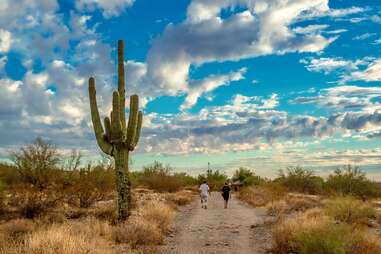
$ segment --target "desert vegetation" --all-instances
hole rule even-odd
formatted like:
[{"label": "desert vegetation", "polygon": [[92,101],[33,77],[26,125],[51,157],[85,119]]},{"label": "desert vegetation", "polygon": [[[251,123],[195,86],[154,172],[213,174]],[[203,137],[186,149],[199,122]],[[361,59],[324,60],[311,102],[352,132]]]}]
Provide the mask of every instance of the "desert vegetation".
[{"label": "desert vegetation", "polygon": [[115,174],[114,163],[107,157],[95,162],[84,164],[80,153],[74,151],[68,156],[61,155],[56,146],[38,137],[33,143],[24,146],[10,155],[13,163],[5,164],[0,164],[0,253],[120,253],[125,252],[154,253],[158,245],[162,244],[165,237],[169,232],[178,206],[189,204],[195,196],[192,190],[198,179],[184,174],[175,174],[170,167],[165,167],[159,162],[149,165],[139,172],[131,172],[131,180],[134,187],[131,200],[131,217],[125,222],[119,222],[117,211],[117,192],[115,188]]},{"label": "desert vegetation", "polygon": [[339,253],[348,254],[374,254],[381,253],[381,225],[379,219],[381,212],[377,205],[381,196],[381,187],[367,178],[365,174],[357,167],[349,165],[337,169],[325,179],[315,175],[313,171],[304,169],[300,167],[291,167],[279,172],[279,177],[273,180],[264,180],[252,185],[245,186],[239,192],[238,197],[254,207],[263,207],[270,219],[266,225],[272,232],[273,245],[269,251],[280,254],[295,253],[305,254],[310,253],[335,254]]}]

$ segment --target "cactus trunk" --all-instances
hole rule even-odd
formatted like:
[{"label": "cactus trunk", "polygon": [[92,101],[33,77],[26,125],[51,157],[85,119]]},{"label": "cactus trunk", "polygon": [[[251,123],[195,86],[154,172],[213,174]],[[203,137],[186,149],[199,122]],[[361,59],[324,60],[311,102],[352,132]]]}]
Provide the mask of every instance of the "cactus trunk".
[{"label": "cactus trunk", "polygon": [[130,109],[128,123],[126,123],[125,108],[125,92],[124,69],[124,49],[123,40],[118,41],[118,90],[113,92],[112,109],[110,117],[104,117],[104,129],[100,119],[96,98],[95,79],[90,77],[89,82],[89,95],[92,120],[95,134],[98,145],[103,152],[114,157],[115,162],[116,180],[116,187],[118,194],[118,215],[120,220],[125,220],[129,216],[131,196],[131,185],[129,175],[129,152],[134,150],[139,140],[141,130],[143,114],[139,109],[139,99],[137,95],[130,96]]},{"label": "cactus trunk", "polygon": [[118,214],[120,220],[124,220],[129,217],[131,194],[131,189],[129,175],[128,165],[129,155],[129,151],[123,148],[120,150],[116,149],[115,154],[115,162],[116,178],[116,182],[118,197]]}]

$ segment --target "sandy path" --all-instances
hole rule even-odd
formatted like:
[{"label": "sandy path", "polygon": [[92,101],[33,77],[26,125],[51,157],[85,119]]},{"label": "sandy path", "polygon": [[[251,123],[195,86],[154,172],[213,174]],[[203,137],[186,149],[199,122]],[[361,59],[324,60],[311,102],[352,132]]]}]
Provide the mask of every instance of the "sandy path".
[{"label": "sandy path", "polygon": [[213,193],[209,199],[208,210],[202,209],[199,200],[181,210],[175,224],[174,234],[168,238],[166,246],[161,247],[161,253],[178,254],[209,254],[216,253],[220,254],[227,253],[245,254],[250,253],[265,253],[263,246],[263,241],[269,241],[261,235],[255,233],[256,225],[262,224],[264,216],[262,211],[248,207],[233,197],[230,201],[228,209],[223,209],[223,201],[220,193]]}]

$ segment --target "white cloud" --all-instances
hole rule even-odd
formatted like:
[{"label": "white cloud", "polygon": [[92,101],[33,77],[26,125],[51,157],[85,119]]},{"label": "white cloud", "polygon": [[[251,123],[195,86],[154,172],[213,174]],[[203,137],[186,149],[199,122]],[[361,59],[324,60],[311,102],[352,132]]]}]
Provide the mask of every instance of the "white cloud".
[{"label": "white cloud", "polygon": [[[338,37],[327,38],[321,35],[322,29],[326,28],[326,25],[318,25],[308,28],[291,29],[291,25],[299,21],[307,12],[324,15],[330,11],[327,0],[270,1],[233,0],[215,1],[205,1],[193,0],[187,10],[187,19],[179,24],[169,24],[162,35],[153,40],[151,48],[148,53],[146,63],[139,63],[131,61],[126,65],[128,75],[136,85],[132,89],[149,98],[165,94],[172,96],[186,94],[186,101],[182,108],[191,107],[203,93],[210,92],[218,86],[206,85],[202,88],[193,89],[195,83],[190,76],[190,68],[196,68],[204,63],[232,61],[271,54],[284,54],[290,52],[320,52]],[[244,9],[223,18],[220,14],[222,10],[233,10],[236,6]],[[212,76],[197,81],[197,83],[208,83]],[[229,73],[214,75],[227,77]],[[302,29],[309,29],[308,33]],[[213,81],[214,84],[222,82]],[[206,91],[202,91],[205,87]]]},{"label": "white cloud", "polygon": [[243,68],[235,72],[232,72],[226,75],[211,75],[206,78],[202,80],[194,80],[190,82],[189,88],[184,102],[181,106],[182,110],[190,108],[196,103],[200,96],[204,94],[212,91],[221,86],[228,85],[232,82],[240,80],[244,78],[243,76],[246,71],[246,68]]},{"label": "white cloud", "polygon": [[0,28],[0,53],[6,53],[10,50],[11,46],[12,38],[11,33],[8,31]]},{"label": "white cloud", "polygon": [[352,72],[346,79],[349,80],[362,80],[368,82],[381,81],[381,59],[376,59],[368,65],[366,69],[364,70]]},{"label": "white cloud", "polygon": [[102,10],[102,13],[105,18],[110,18],[115,16],[119,16],[124,10],[130,7],[134,4],[135,0],[80,0],[76,1],[76,8],[79,10],[93,11],[98,8]]},{"label": "white cloud", "polygon": [[364,40],[376,35],[376,33],[365,33],[361,35],[359,35],[354,37],[353,40]]},{"label": "white cloud", "polygon": [[326,74],[330,73],[335,70],[340,69],[352,70],[357,69],[357,64],[358,66],[361,62],[360,61],[356,61],[354,62],[340,58],[312,58],[308,59],[303,59],[299,62],[304,63],[307,70],[314,72],[323,72]]},{"label": "white cloud", "polygon": [[322,89],[317,96],[298,97],[292,101],[293,103],[304,104],[312,104],[327,108],[332,109],[336,111],[349,111],[374,112],[377,110],[381,110],[381,104],[372,100],[376,98],[381,98],[381,87],[364,87],[356,86],[344,85],[342,86],[338,86],[325,89]]},{"label": "white cloud", "polygon": [[371,44],[377,45],[380,45],[381,43],[381,38],[376,40]]},{"label": "white cloud", "polygon": [[338,82],[342,84],[349,81],[354,81],[359,80],[367,82],[374,82],[381,81],[381,59],[377,58],[369,57],[365,57],[365,58],[352,61],[353,60],[345,60],[341,58],[320,58],[316,59],[312,58],[307,59],[303,59],[299,62],[304,63],[306,68],[310,71],[317,72],[323,72],[326,74],[328,74],[338,70],[340,74],[340,78]]}]

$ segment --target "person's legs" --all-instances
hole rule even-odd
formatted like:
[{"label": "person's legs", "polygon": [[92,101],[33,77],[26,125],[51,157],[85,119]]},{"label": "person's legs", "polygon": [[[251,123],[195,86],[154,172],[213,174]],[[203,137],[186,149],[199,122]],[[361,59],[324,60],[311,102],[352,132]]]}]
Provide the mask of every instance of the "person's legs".
[{"label": "person's legs", "polygon": [[226,209],[228,204],[228,200],[226,198],[224,201],[224,209]]}]

